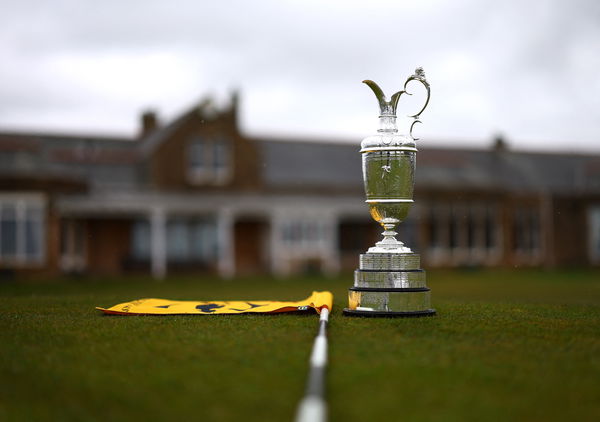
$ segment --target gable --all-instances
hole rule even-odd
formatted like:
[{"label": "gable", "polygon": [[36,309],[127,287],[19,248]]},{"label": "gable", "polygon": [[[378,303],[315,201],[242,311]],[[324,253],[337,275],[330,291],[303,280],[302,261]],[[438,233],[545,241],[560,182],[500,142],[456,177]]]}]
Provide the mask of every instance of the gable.
[{"label": "gable", "polygon": [[193,109],[179,120],[176,128],[169,128],[168,133],[152,149],[147,157],[149,182],[153,187],[169,190],[255,190],[260,188],[260,178],[258,166],[258,156],[256,147],[252,142],[240,135],[233,113],[229,112],[207,115],[200,109]]}]

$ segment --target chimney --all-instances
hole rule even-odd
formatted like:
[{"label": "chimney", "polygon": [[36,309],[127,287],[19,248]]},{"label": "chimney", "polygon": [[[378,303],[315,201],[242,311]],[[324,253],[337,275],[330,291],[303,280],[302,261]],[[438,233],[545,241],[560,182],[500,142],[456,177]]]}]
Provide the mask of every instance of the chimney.
[{"label": "chimney", "polygon": [[239,106],[240,95],[238,90],[236,89],[231,92],[230,101],[230,107],[229,111],[236,125],[237,125],[238,112]]},{"label": "chimney", "polygon": [[156,112],[152,110],[148,110],[143,112],[141,116],[141,125],[139,137],[141,139],[145,138],[148,135],[158,129],[159,125],[158,118]]},{"label": "chimney", "polygon": [[493,141],[492,149],[496,152],[504,152],[508,150],[508,144],[506,140],[502,134],[496,134]]}]

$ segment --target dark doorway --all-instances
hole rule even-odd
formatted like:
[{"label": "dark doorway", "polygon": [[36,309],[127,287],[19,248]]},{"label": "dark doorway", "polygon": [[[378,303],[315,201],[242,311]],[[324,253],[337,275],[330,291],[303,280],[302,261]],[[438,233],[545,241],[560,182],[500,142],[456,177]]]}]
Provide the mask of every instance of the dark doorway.
[{"label": "dark doorway", "polygon": [[86,224],[87,232],[86,247],[87,245],[87,270],[93,274],[104,275],[117,275],[122,273],[123,269],[123,262],[129,254],[130,246],[130,236],[131,220],[114,218],[116,219],[89,219]]},{"label": "dark doorway", "polygon": [[246,218],[236,221],[234,228],[235,242],[235,257],[236,273],[240,275],[246,275],[263,274],[267,272],[268,268],[267,255],[266,251],[268,236],[268,224],[263,220],[257,219]]}]

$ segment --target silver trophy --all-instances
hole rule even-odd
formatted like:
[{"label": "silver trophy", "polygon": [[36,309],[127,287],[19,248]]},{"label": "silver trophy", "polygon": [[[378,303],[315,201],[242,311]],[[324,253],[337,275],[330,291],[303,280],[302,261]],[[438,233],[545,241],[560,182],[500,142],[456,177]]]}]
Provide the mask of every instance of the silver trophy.
[{"label": "silver trophy", "polygon": [[[371,216],[384,228],[382,240],[378,242],[365,253],[360,255],[359,268],[355,271],[353,287],[349,289],[349,307],[344,309],[344,314],[350,316],[426,316],[435,315],[435,310],[430,308],[430,290],[426,284],[425,270],[420,269],[420,256],[395,238],[396,234],[395,227],[405,219],[413,202],[413,193],[415,180],[416,150],[415,139],[412,134],[415,124],[420,123],[419,117],[428,105],[430,96],[430,88],[422,68],[417,68],[414,74],[407,79],[402,90],[392,95],[389,102],[376,82],[368,80],[363,81],[375,92],[380,107],[379,128],[376,135],[365,138],[361,144],[363,178],[366,196]],[[411,81],[418,81],[427,89],[427,97],[424,105],[418,113],[409,116],[412,120],[408,135],[399,134],[396,123],[396,110],[399,99],[403,94],[412,95],[405,90]]]}]

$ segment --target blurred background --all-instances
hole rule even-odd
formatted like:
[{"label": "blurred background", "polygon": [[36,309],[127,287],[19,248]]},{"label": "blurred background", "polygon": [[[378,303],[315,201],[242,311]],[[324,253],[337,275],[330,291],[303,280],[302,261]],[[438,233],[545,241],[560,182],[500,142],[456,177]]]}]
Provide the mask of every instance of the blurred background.
[{"label": "blurred background", "polygon": [[[586,267],[600,264],[600,65],[600,5],[593,1],[428,1],[410,2],[296,1],[214,2],[110,1],[99,3],[75,1],[1,1],[0,66],[0,271],[4,277],[31,274],[151,274],[160,279],[173,272],[215,273],[225,277],[244,274],[325,272],[332,274],[355,267],[358,255],[380,236],[364,205],[358,144],[378,126],[376,100],[361,80],[375,79],[390,96],[418,66],[423,66],[432,87],[432,101],[416,131],[420,138],[415,205],[409,220],[400,227],[400,238],[423,255],[424,265],[431,267]],[[415,85],[413,97],[403,97],[398,114],[407,115],[422,103],[423,95]]]}]

